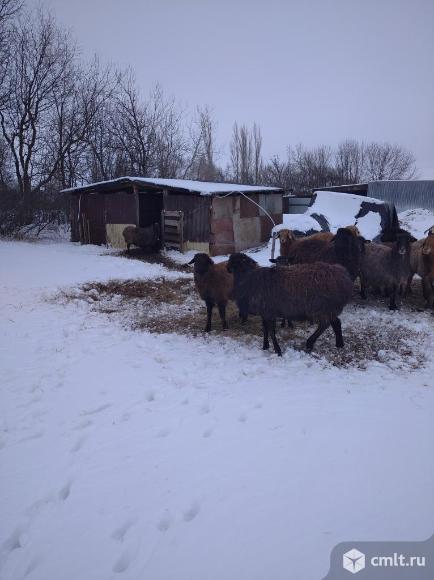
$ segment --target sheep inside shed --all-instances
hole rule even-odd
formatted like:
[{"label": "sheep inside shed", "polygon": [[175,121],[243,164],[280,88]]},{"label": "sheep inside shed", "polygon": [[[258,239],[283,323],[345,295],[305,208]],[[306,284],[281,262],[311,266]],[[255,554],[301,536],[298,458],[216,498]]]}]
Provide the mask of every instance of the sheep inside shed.
[{"label": "sheep inside shed", "polygon": [[217,305],[222,323],[223,330],[228,328],[226,317],[226,306],[228,301],[232,298],[234,281],[233,276],[227,269],[227,262],[215,264],[213,260],[205,253],[196,253],[192,260],[187,264],[191,265],[194,264],[194,278],[196,288],[200,296],[205,302],[207,309],[207,320],[205,332],[211,332],[211,326],[213,306]]},{"label": "sheep inside shed", "polygon": [[139,247],[143,249],[148,248],[154,252],[158,251],[160,247],[161,232],[159,223],[155,223],[147,227],[143,228],[136,226],[128,226],[124,228],[123,235],[127,248],[128,254],[132,245]]},{"label": "sheep inside shed", "polygon": [[237,253],[230,256],[227,267],[228,271],[234,274],[234,297],[242,313],[257,315],[262,318],[263,332],[263,350],[269,349],[269,334],[276,353],[281,356],[281,350],[276,337],[276,318],[285,318],[292,321],[308,321],[319,325],[314,333],[307,339],[306,348],[310,352],[318,338],[330,325],[334,330],[337,348],[344,346],[339,316],[353,295],[353,283],[345,268],[336,264],[318,263],[294,265],[288,268],[259,267],[253,259],[242,253]]}]

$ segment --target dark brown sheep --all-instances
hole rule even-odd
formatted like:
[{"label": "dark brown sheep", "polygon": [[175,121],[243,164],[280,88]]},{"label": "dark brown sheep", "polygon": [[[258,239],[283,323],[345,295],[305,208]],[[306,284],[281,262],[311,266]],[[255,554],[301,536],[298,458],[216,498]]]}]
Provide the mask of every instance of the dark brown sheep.
[{"label": "dark brown sheep", "polygon": [[364,239],[359,236],[355,236],[353,232],[347,228],[339,228],[331,241],[324,240],[315,238],[314,236],[298,240],[292,244],[286,256],[281,260],[273,260],[277,262],[292,264],[313,263],[319,261],[334,264],[339,264],[345,267],[353,280],[359,275],[362,256],[364,252]]},{"label": "dark brown sheep", "polygon": [[389,309],[393,310],[397,309],[396,298],[397,291],[400,287],[405,285],[410,275],[410,237],[405,233],[396,233],[397,242],[383,243],[371,243],[366,246],[361,267],[361,298],[367,299],[366,291],[368,287],[384,290],[389,293]]},{"label": "dark brown sheep", "polygon": [[200,296],[205,302],[207,309],[207,321],[205,331],[209,332],[211,328],[212,313],[214,305],[217,305],[224,330],[228,328],[226,317],[226,307],[228,300],[232,297],[234,280],[232,274],[227,271],[227,262],[215,264],[213,260],[205,253],[197,253],[189,263],[194,265],[194,277],[196,288]]},{"label": "dark brown sheep", "polygon": [[160,224],[155,223],[145,228],[134,226],[128,226],[123,229],[123,236],[127,247],[127,251],[129,254],[131,245],[133,245],[142,248],[148,248],[156,252],[160,247]]},{"label": "dark brown sheep", "polygon": [[410,291],[411,283],[414,274],[418,274],[422,279],[422,285],[423,295],[426,302],[426,307],[434,308],[434,292],[433,288],[434,276],[434,230],[425,238],[411,244],[410,265],[411,270],[406,291]]},{"label": "dark brown sheep", "polygon": [[269,349],[269,333],[272,340],[275,352],[280,356],[281,350],[275,335],[276,319],[281,318],[297,321],[309,321],[317,324],[318,328],[306,341],[306,350],[312,350],[316,339],[331,325],[335,334],[337,347],[344,346],[339,316],[353,295],[353,282],[343,266],[324,263],[304,264],[296,265],[286,268],[260,268],[255,261],[243,253],[237,253],[230,256],[227,267],[229,272],[234,274],[234,297],[238,304],[241,312],[261,316],[263,327],[263,349]]}]

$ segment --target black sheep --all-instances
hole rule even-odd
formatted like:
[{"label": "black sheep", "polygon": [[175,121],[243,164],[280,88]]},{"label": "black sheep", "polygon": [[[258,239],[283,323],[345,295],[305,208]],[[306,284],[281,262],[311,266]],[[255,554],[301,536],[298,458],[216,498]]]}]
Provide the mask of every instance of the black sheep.
[{"label": "black sheep", "polygon": [[347,271],[340,265],[323,263],[303,264],[291,266],[287,268],[260,268],[255,261],[243,253],[237,253],[230,256],[227,267],[228,271],[234,274],[234,297],[238,304],[241,313],[261,316],[263,325],[263,349],[269,349],[269,333],[272,340],[275,352],[280,356],[281,350],[276,338],[275,331],[277,317],[295,321],[308,321],[318,324],[318,328],[306,341],[306,350],[312,350],[316,339],[331,325],[335,334],[337,347],[344,347],[340,321],[338,317],[353,295],[353,283]]}]

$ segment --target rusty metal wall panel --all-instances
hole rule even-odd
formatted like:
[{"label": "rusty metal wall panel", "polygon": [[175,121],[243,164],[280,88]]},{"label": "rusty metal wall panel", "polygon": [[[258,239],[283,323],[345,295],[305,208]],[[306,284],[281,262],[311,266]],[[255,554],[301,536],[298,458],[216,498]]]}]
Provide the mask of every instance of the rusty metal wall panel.
[{"label": "rusty metal wall panel", "polygon": [[[259,216],[259,207],[254,204],[259,204],[259,194],[252,194],[246,197],[250,198],[248,199],[244,196],[240,196],[240,218],[251,218]],[[253,203],[249,199],[250,199],[256,203]]]},{"label": "rusty metal wall panel", "polygon": [[84,194],[81,198],[80,207],[81,221],[85,231],[85,235],[81,234],[80,240],[88,243],[100,245],[106,243],[105,210],[105,194]]},{"label": "rusty metal wall panel", "polygon": [[186,195],[169,193],[163,197],[163,205],[165,210],[178,210],[183,211],[184,219],[184,241],[201,242],[208,242],[211,234],[210,225],[210,220],[211,196]]},{"label": "rusty metal wall panel", "polygon": [[106,223],[110,223],[114,224],[118,223],[123,224],[132,224],[139,225],[137,222],[137,198],[133,193],[119,192],[105,194]]},{"label": "rusty metal wall panel", "polygon": [[231,196],[223,198],[213,197],[212,201],[211,218],[210,252],[212,256],[232,253],[235,251],[234,228],[234,217],[239,200]]}]

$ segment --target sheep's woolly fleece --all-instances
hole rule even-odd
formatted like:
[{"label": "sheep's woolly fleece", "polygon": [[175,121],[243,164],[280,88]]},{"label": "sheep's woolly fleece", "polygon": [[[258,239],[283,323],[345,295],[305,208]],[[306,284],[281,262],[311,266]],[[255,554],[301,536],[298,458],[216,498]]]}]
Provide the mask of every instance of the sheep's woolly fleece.
[{"label": "sheep's woolly fleece", "polygon": [[[432,487],[434,468],[433,315],[408,309],[393,314],[377,304],[344,312],[343,324],[380,333],[393,326],[407,336],[415,361],[406,363],[402,352],[394,363],[392,343],[379,359],[360,366],[337,366],[321,355],[310,356],[287,343],[283,359],[262,351],[254,338],[250,342],[224,336],[218,329],[208,336],[183,334],[174,315],[170,331],[162,333],[131,329],[125,316],[140,315],[140,303],[122,313],[100,313],[91,298],[59,299],[72,291],[87,294],[82,284],[107,283],[110,279],[147,281],[157,284],[160,278],[191,284],[192,274],[115,256],[97,247],[59,244],[0,243],[0,248],[0,304],[3,331],[0,338],[2,373],[0,433],[0,579],[5,580],[32,579],[94,580],[151,578],[155,580],[310,579],[326,576],[332,547],[344,540],[422,540],[433,534],[434,506]],[[255,254],[266,259],[268,249]]]}]

